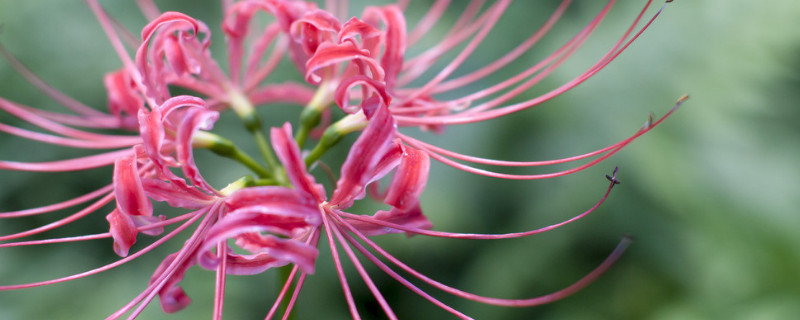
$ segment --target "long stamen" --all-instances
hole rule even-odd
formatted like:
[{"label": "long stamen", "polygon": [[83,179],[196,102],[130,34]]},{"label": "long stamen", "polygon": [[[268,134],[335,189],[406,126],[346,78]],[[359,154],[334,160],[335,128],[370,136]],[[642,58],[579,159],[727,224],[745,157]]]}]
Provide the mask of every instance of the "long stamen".
[{"label": "long stamen", "polygon": [[83,203],[101,196],[101,195],[108,194],[113,190],[113,185],[110,184],[87,194],[62,202],[40,207],[21,210],[5,212],[0,212],[0,219],[5,218],[14,218],[35,215],[52,212],[70,207]]},{"label": "long stamen", "polygon": [[[335,233],[337,239],[356,268],[360,276],[365,282],[388,318],[396,320],[397,317],[375,284],[371,279],[361,263],[359,262],[352,249],[342,235],[338,227],[332,228]],[[337,225],[341,225],[338,222]]]},{"label": "long stamen", "polygon": [[0,43],[0,53],[18,73],[24,77],[28,82],[37,87],[40,91],[60,104],[77,113],[88,116],[109,116],[82,103],[81,103],[69,96],[49,85],[42,79],[37,76],[29,69],[12,55],[2,43]]},{"label": "long stamen", "polygon": [[335,235],[331,229],[335,227],[330,225],[332,222],[328,220],[329,218],[327,214],[323,211],[321,211],[321,215],[323,223],[333,259],[336,267],[338,277],[340,281],[346,301],[350,311],[351,315],[354,320],[360,320],[361,318],[356,307],[350,288],[343,269],[340,257],[337,250],[335,241],[334,239]]},{"label": "long stamen", "polygon": [[[474,319],[441,302],[416,286],[401,276],[376,257],[353,238],[353,237],[346,233],[344,233],[345,238],[363,255],[383,271],[396,280],[417,294],[441,308],[462,319]],[[333,215],[333,219],[337,219],[347,230],[353,233],[359,232],[357,230],[345,222],[341,221],[337,216]]]},{"label": "long stamen", "polygon": [[544,304],[562,299],[578,291],[594,281],[605,272],[620,258],[622,254],[631,242],[629,238],[623,238],[618,245],[606,259],[597,267],[585,276],[566,288],[547,295],[528,299],[504,299],[487,297],[467,292],[445,285],[426,276],[398,260],[368,238],[353,228],[347,228],[357,237],[389,261],[415,277],[432,286],[438,289],[462,298],[482,303],[501,306],[518,307],[526,307]]},{"label": "long stamen", "polygon": [[610,194],[613,187],[620,182],[615,179],[617,170],[615,169],[614,174],[614,178],[604,194],[601,199],[590,208],[582,213],[564,221],[540,228],[523,232],[517,232],[501,234],[484,234],[447,232],[430,230],[406,226],[384,221],[367,216],[351,214],[343,211],[336,211],[339,216],[354,220],[389,228],[403,231],[412,234],[417,234],[435,237],[459,239],[490,240],[494,240],[525,237],[543,233],[577,221],[593,212],[603,204]]},{"label": "long stamen", "polygon": [[73,275],[56,279],[31,283],[16,285],[10,285],[0,286],[0,291],[13,290],[42,286],[69,281],[89,276],[114,268],[139,257],[164,243],[185,229],[203,215],[196,215],[194,217],[176,229],[150,245],[137,252],[115,262],[101,267],[78,274]]}]

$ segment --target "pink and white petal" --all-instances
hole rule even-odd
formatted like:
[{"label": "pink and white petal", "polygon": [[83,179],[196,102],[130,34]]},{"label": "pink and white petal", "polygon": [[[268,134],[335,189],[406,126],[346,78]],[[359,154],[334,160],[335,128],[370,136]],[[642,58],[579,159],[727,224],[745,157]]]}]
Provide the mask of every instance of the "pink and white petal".
[{"label": "pink and white petal", "polygon": [[162,309],[165,313],[175,313],[184,309],[191,304],[191,299],[180,286],[174,285],[176,286],[167,287],[163,289],[159,292],[159,296],[160,302]]},{"label": "pink and white petal", "polygon": [[142,183],[143,187],[147,195],[152,199],[156,201],[167,202],[170,206],[191,209],[199,209],[207,206],[211,204],[215,197],[205,194],[194,188],[184,187],[161,180],[149,178],[143,178]]},{"label": "pink and white petal", "polygon": [[135,157],[131,156],[116,160],[113,175],[113,182],[116,201],[118,210],[124,214],[134,216],[152,216],[153,210],[152,204],[146,195],[141,181]]},{"label": "pink and white petal", "polygon": [[[264,1],[248,0],[235,3],[226,13],[222,26],[223,31],[227,37],[232,70],[237,69],[244,53],[243,44],[245,39],[249,32],[249,25],[250,21],[257,11],[263,11],[272,14],[275,18],[283,31],[288,34],[290,29],[290,25],[308,11],[315,7],[314,3],[278,1]],[[303,51],[302,47],[297,43],[292,43],[290,50],[290,54],[297,67],[302,70],[305,61],[308,57]],[[234,75],[238,74],[238,71],[231,74]]]},{"label": "pink and white petal", "polygon": [[172,160],[163,156],[161,150],[165,142],[165,133],[160,110],[156,108],[151,111],[147,111],[145,108],[141,108],[138,115],[140,127],[140,135],[142,136],[144,149],[147,155],[161,171],[165,171],[163,168],[166,163],[173,162]]},{"label": "pink and white petal", "polygon": [[[352,114],[362,109],[365,109],[365,113],[370,119],[374,110],[370,110],[367,106],[377,106],[378,103],[382,103],[387,106],[391,104],[392,99],[386,90],[384,83],[362,75],[356,75],[347,78],[341,81],[334,94],[334,99],[336,103],[345,113]],[[356,86],[361,86],[362,90],[360,96],[363,100],[360,106],[350,105],[351,89]],[[368,99],[373,97],[379,98],[379,101]]]},{"label": "pink and white petal", "polygon": [[[393,141],[397,127],[386,106],[380,106],[363,132],[353,145],[342,167],[341,176],[337,183],[337,187],[333,194],[330,203],[341,208],[346,208],[352,205],[353,200],[364,196],[366,187],[369,182],[380,179],[381,175],[386,173],[400,162],[400,154],[396,152],[397,143]],[[396,155],[389,158],[384,158],[388,155]]]},{"label": "pink and white petal", "polygon": [[408,210],[418,204],[420,195],[423,191],[427,181],[430,165],[430,159],[426,152],[409,147],[403,146],[402,148],[404,152],[402,159],[390,185],[387,193],[384,202],[400,210]]},{"label": "pink and white petal", "polygon": [[[337,40],[338,43],[348,42],[362,49],[368,50],[373,58],[377,58],[379,53],[379,48],[381,41],[382,32],[369,24],[356,18],[350,18],[342,27]],[[359,46],[359,38],[361,42]]]},{"label": "pink and white petal", "polygon": [[214,122],[219,118],[219,113],[215,111],[210,111],[199,109],[191,109],[186,115],[179,127],[176,139],[176,147],[178,159],[182,165],[181,168],[185,177],[189,179],[194,186],[211,194],[219,193],[209,184],[205,180],[200,173],[193,158],[192,138],[197,130],[201,129],[206,130],[210,130],[213,126]]},{"label": "pink and white petal", "polygon": [[[164,126],[178,126],[185,117],[186,110],[197,109],[207,110],[208,108],[204,100],[198,97],[186,95],[181,95],[170,98],[157,107],[161,112],[161,120]],[[180,109],[182,113],[178,112]]]},{"label": "pink and white petal", "polygon": [[[315,261],[318,255],[318,248],[306,243],[302,239],[288,238],[282,238],[269,234],[262,235],[254,233],[247,233],[236,239],[236,243],[244,248],[253,252],[267,253],[272,257],[280,261],[289,261],[299,266],[302,271],[313,274]],[[258,251],[252,250],[258,248]]]},{"label": "pink and white petal", "polygon": [[[230,248],[225,259],[226,267],[226,273],[234,275],[252,275],[259,274],[271,268],[286,266],[289,262],[276,259],[267,253],[261,253],[249,255],[243,255],[232,253]],[[210,251],[206,251],[198,257],[198,265],[207,270],[214,270],[218,267],[220,260],[215,254]]]},{"label": "pink and white petal", "polygon": [[319,45],[325,42],[333,42],[342,26],[338,19],[328,12],[321,10],[315,10],[305,14],[305,15],[291,24],[290,29],[290,34],[293,40],[301,45],[307,55],[313,55],[316,51]]},{"label": "pink and white petal", "polygon": [[225,201],[227,208],[232,212],[240,210],[258,212],[279,216],[302,218],[306,224],[315,226],[321,223],[318,207],[319,202],[317,202],[304,191],[301,190],[275,186],[261,186],[246,188],[238,191],[229,196]]},{"label": "pink and white petal", "polygon": [[344,43],[340,45],[335,45],[327,42],[320,45],[314,55],[306,61],[306,82],[313,84],[320,84],[325,76],[321,74],[322,69],[333,66],[340,63],[351,62],[355,64],[360,64],[358,72],[360,74],[368,76],[380,81],[384,80],[384,71],[379,62],[370,56],[370,51],[360,49],[349,43]]},{"label": "pink and white petal", "polygon": [[[187,29],[191,30],[194,38],[201,32],[208,33],[207,26],[184,14],[176,12],[165,12],[142,29],[142,43],[137,50],[135,58],[137,68],[142,76],[145,89],[145,95],[158,103],[165,100],[169,97],[167,90],[166,83],[159,79],[164,68],[161,55],[165,50],[165,43],[164,36],[170,37],[172,32],[177,31],[185,35]],[[208,43],[209,39],[207,36],[203,43],[204,48]],[[151,41],[155,43],[151,47]]]},{"label": "pink and white petal", "polygon": [[130,216],[132,221],[139,231],[147,235],[154,236],[158,235],[164,232],[164,228],[163,226],[148,228],[147,227],[153,224],[159,223],[165,221],[166,218],[163,214],[158,216]]},{"label": "pink and white petal", "polygon": [[[276,226],[272,216],[255,213],[241,213],[235,215],[231,214],[227,216],[210,229],[208,234],[200,248],[200,252],[208,251],[216,247],[219,242],[232,238],[245,237],[253,233],[274,231]],[[305,272],[313,273],[315,260],[319,251],[314,247],[304,242],[291,239],[284,239],[269,235],[247,238],[249,250],[256,248],[261,252],[268,253],[279,260],[295,263]],[[204,264],[211,266],[206,260]],[[204,260],[212,259],[206,256]]]},{"label": "pink and white petal", "polygon": [[294,188],[307,194],[315,200],[317,204],[323,202],[326,198],[323,186],[315,182],[314,178],[306,170],[306,166],[297,143],[292,137],[292,130],[291,125],[287,122],[280,128],[271,128],[271,141],[277,157],[284,166],[288,177]]},{"label": "pink and white petal", "polygon": [[121,212],[117,209],[115,209],[105,217],[110,226],[109,231],[114,241],[113,248],[116,254],[121,257],[125,257],[128,255],[130,247],[135,244],[138,231],[132,219],[128,215]]},{"label": "pink and white petal", "polygon": [[306,206],[289,204],[286,204],[260,205],[249,206],[232,211],[228,215],[243,214],[257,214],[269,216],[270,224],[273,229],[268,231],[290,236],[295,230],[318,225],[320,220],[318,209]]},{"label": "pink and white petal", "polygon": [[[184,309],[191,303],[191,300],[181,287],[177,285],[184,277],[185,272],[195,263],[193,259],[185,259],[172,273],[161,288],[158,293],[162,310],[166,313],[174,313]],[[177,252],[169,255],[164,259],[151,277],[150,282],[151,285],[168,269],[178,255]]]},{"label": "pink and white petal", "polygon": [[302,219],[267,214],[254,210],[239,209],[242,211],[237,211],[230,213],[216,224],[209,232],[206,238],[206,243],[213,245],[212,241],[217,241],[240,236],[247,233],[269,232],[289,237],[294,234],[299,234],[311,225],[304,223]]},{"label": "pink and white petal", "polygon": [[144,100],[136,90],[136,85],[129,73],[124,68],[120,70],[106,74],[103,79],[104,85],[108,94],[107,102],[110,112],[120,120],[120,123],[123,128],[137,128],[138,124],[137,120],[138,110],[144,106]]},{"label": "pink and white petal", "polygon": [[381,19],[386,25],[385,37],[384,41],[385,47],[383,55],[381,58],[381,65],[385,72],[385,80],[387,89],[392,90],[398,75],[402,68],[407,44],[406,23],[403,13],[400,8],[394,5],[380,7],[369,7],[365,9],[364,16],[366,21],[376,24],[374,20]]}]

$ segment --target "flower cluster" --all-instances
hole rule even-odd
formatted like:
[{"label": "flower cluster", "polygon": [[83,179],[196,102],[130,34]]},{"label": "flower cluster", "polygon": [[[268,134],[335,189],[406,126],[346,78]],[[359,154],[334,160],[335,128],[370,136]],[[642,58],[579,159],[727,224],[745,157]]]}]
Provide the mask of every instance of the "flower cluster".
[{"label": "flower cluster", "polygon": [[[86,157],[39,163],[0,161],[0,169],[45,172],[76,171],[114,165],[112,183],[84,196],[38,208],[0,213],[0,219],[33,216],[88,203],[84,208],[58,221],[29,230],[0,236],[0,248],[111,238],[118,261],[80,274],[40,282],[0,286],[0,290],[12,290],[69,281],[114,268],[140,256],[191,228],[182,248],[164,258],[142,293],[109,317],[136,317],[157,295],[164,312],[178,312],[192,301],[179,285],[186,270],[195,266],[216,272],[214,319],[222,317],[226,275],[255,275],[276,267],[290,266],[291,270],[267,318],[279,313],[290,314],[307,275],[315,273],[319,240],[327,241],[352,318],[360,318],[341,261],[345,253],[389,319],[398,318],[358,258],[358,254],[415,293],[462,319],[470,317],[437,300],[398,273],[398,269],[439,290],[482,303],[506,306],[533,306],[563,298],[592,282],[613,264],[628,243],[624,239],[601,265],[571,286],[546,296],[524,299],[498,299],[464,292],[426,277],[379,247],[370,237],[391,233],[467,239],[500,239],[530,236],[570,223],[596,210],[617,182],[614,174],[602,199],[589,210],[558,224],[524,232],[504,234],[469,234],[434,231],[419,202],[428,178],[431,158],[464,171],[504,179],[542,179],[575,173],[603,161],[664,120],[674,109],[658,120],[651,119],[630,137],[593,152],[558,160],[518,162],[486,159],[456,153],[403,134],[397,128],[412,127],[441,132],[448,126],[488,120],[531,108],[575,87],[605,67],[647,28],[661,11],[642,23],[650,1],[605,55],[574,79],[537,97],[520,102],[509,103],[562,65],[595,30],[615,2],[610,0],[585,27],[545,59],[503,81],[454,99],[441,98],[490,75],[519,58],[555,25],[572,1],[564,0],[542,26],[511,51],[486,66],[456,77],[455,72],[487,37],[511,2],[503,0],[487,5],[472,0],[441,41],[411,57],[407,52],[427,34],[449,7],[449,0],[437,0],[410,32],[404,14],[406,0],[394,5],[366,7],[359,16],[347,19],[348,1],[326,1],[324,10],[311,2],[284,0],[222,0],[225,15],[222,24],[228,56],[225,68],[210,55],[211,31],[204,23],[180,12],[162,12],[149,0],[136,1],[149,21],[138,40],[128,36],[95,0],[86,0],[122,61],[122,68],[108,73],[103,81],[109,99],[106,113],[76,102],[38,78],[1,46],[2,53],[12,66],[46,94],[71,110],[72,114],[43,111],[0,98],[0,109],[49,133],[0,124],[1,132],[63,147],[113,150]],[[205,180],[194,160],[194,149],[207,149],[253,172],[219,189]],[[107,216],[109,232],[83,236],[27,241],[22,238],[53,230],[92,214],[111,202],[116,206]],[[343,163],[333,190],[327,192],[312,174],[322,156],[352,132],[360,132]],[[260,160],[241,150],[236,143],[211,131],[221,112],[234,111],[259,148]],[[280,102],[305,106],[297,122],[265,130],[256,107]],[[517,175],[480,169],[472,164],[502,167],[532,167],[582,161],[570,169],[547,174]],[[283,60],[292,61],[305,83],[273,79],[273,71]],[[348,212],[354,203],[369,195],[386,209],[364,215]],[[185,214],[169,217],[155,212],[152,201],[187,210]],[[158,240],[131,254],[140,233]],[[452,52],[457,52],[434,76],[425,75]],[[130,134],[98,133],[98,129],[117,129]],[[258,16],[269,21],[263,29],[256,29]],[[175,87],[193,95],[174,95]]]}]

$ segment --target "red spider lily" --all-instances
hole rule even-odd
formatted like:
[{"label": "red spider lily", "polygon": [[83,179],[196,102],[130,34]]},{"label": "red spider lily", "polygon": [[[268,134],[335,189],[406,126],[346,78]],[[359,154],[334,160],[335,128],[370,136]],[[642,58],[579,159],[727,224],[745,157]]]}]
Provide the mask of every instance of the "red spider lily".
[{"label": "red spider lily", "polygon": [[[136,53],[131,59],[118,29],[96,0],[87,0],[121,59],[124,67],[105,76],[109,113],[100,112],[75,101],[44,83],[0,46],[8,61],[32,83],[76,114],[69,115],[46,112],[0,99],[0,108],[52,134],[40,133],[0,124],[0,130],[29,139],[69,147],[119,150],[76,159],[39,163],[0,161],[0,169],[24,171],[74,171],[114,165],[113,183],[81,197],[40,208],[0,213],[0,219],[47,213],[95,200],[82,210],[50,224],[14,234],[0,236],[0,248],[111,238],[119,261],[80,274],[34,283],[0,286],[0,291],[45,285],[77,279],[119,266],[152,250],[200,221],[182,247],[162,260],[143,292],[109,317],[136,317],[158,295],[164,312],[178,312],[192,301],[179,285],[186,271],[194,265],[217,272],[213,319],[222,318],[226,274],[249,275],[292,264],[292,270],[267,317],[272,318],[291,291],[283,316],[289,316],[307,275],[315,272],[319,238],[325,233],[352,318],[360,318],[341,261],[341,247],[388,317],[398,318],[358,258],[357,252],[409,289],[461,319],[470,317],[435,299],[398,273],[398,269],[439,290],[480,303],[505,306],[533,306],[562,299],[592,282],[613,264],[630,241],[624,239],[602,264],[574,284],[549,295],[527,299],[503,299],[480,296],[447,286],[416,271],[375,244],[369,237],[392,233],[466,239],[500,239],[526,237],[548,231],[586,216],[604,202],[617,181],[614,175],[603,197],[591,209],[565,221],[539,229],[505,234],[469,234],[434,231],[418,200],[429,178],[430,158],[472,173],[507,179],[540,179],[560,176],[583,170],[614,154],[672,114],[674,108],[657,121],[651,120],[632,136],[610,146],[578,156],[548,161],[513,162],[470,157],[429,144],[398,132],[398,125],[440,129],[446,126],[488,120],[536,106],[579,85],[614,60],[664,9],[636,30],[651,2],[650,0],[620,38],[595,64],[572,80],[536,98],[513,104],[505,103],[542,80],[567,61],[603,20],[615,2],[611,0],[584,29],[544,60],[502,82],[452,100],[439,98],[444,94],[473,83],[513,62],[553,27],[572,1],[564,0],[544,25],[508,54],[478,70],[459,77],[451,77],[496,26],[511,0],[500,0],[483,10],[483,1],[472,1],[440,43],[408,59],[406,51],[431,29],[450,1],[438,0],[413,30],[408,32],[402,10],[407,4],[366,8],[360,18],[340,19],[348,11],[346,1],[326,1],[326,11],[306,2],[282,0],[222,1],[225,14],[222,28],[226,38],[230,71],[226,74],[210,53],[211,33],[205,24],[177,11],[161,13],[150,0],[137,1],[150,22],[142,29],[141,40],[127,40]],[[246,165],[258,178],[244,177],[219,190],[205,180],[194,160],[194,148],[205,148]],[[346,133],[364,130],[349,150],[331,197],[309,172],[314,163]],[[245,128],[252,133],[267,165],[263,166],[237,149],[233,143],[209,132],[222,111],[230,108],[242,118]],[[85,236],[24,241],[18,239],[58,228],[94,213],[113,200],[117,206],[106,216],[110,232]],[[279,101],[306,105],[295,138],[290,124],[271,129],[269,140],[253,107]],[[459,162],[504,166],[542,166],[593,158],[586,163],[561,172],[533,175],[502,174],[472,167]],[[293,61],[311,87],[293,82],[264,83],[285,55]],[[368,192],[387,207],[370,216],[346,212]],[[176,217],[155,216],[152,200],[193,211]],[[447,53],[459,47],[460,52],[429,80],[419,78]],[[259,33],[250,32],[255,13],[263,11],[275,19]],[[109,135],[80,130],[73,127],[138,130],[138,135]],[[142,249],[129,254],[140,232],[159,239]],[[319,143],[307,153],[302,152],[307,134],[319,125]],[[336,103],[347,115],[331,125],[329,105]],[[172,95],[172,87],[188,88],[201,97]],[[392,174],[385,193],[377,192],[380,179]],[[249,254],[240,254],[228,245],[229,239]],[[165,235],[165,226],[178,225]]]},{"label": "red spider lily", "polygon": [[[380,97],[389,107],[399,125],[442,129],[446,126],[484,121],[534,107],[573,88],[598,72],[612,61],[639,36],[662,11],[663,7],[636,32],[637,25],[653,1],[648,1],[640,13],[616,43],[595,64],[572,80],[540,96],[525,101],[507,105],[502,105],[540,82],[568,60],[593,32],[605,17],[615,2],[610,0],[591,22],[563,46],[538,63],[504,81],[456,99],[438,101],[437,97],[475,82],[508,65],[536,44],[557,22],[572,1],[564,0],[546,22],[528,38],[501,58],[477,70],[456,78],[451,77],[495,26],[511,1],[498,1],[480,15],[481,1],[471,2],[458,21],[437,46],[424,50],[415,57],[404,59],[405,51],[433,26],[433,21],[443,14],[450,1],[437,1],[420,23],[410,34],[406,35],[406,25],[400,6],[367,7],[363,14],[364,20],[353,18],[343,24],[338,24],[331,15],[312,12],[297,20],[292,28],[294,40],[302,45],[303,53],[314,52],[304,67],[308,83],[320,84],[320,89],[333,88],[328,96],[346,113],[355,114],[362,107],[350,104],[351,99],[366,101],[368,97]],[[490,160],[464,155],[422,142],[403,134],[399,135],[403,142],[427,152],[431,157],[444,163],[472,173],[507,179],[540,179],[560,176],[583,170],[609,157],[670,115],[671,111],[657,121],[651,122],[629,138],[603,148],[581,155],[556,160],[519,162]],[[505,166],[531,167],[571,162],[596,157],[589,162],[564,171],[535,175],[511,175],[476,168],[459,162]],[[438,73],[419,87],[405,87],[413,81],[420,82],[422,73],[429,70],[443,55],[457,47],[461,52]],[[381,23],[386,27],[382,30],[376,29]],[[362,87],[360,91],[350,90],[358,86]],[[465,41],[467,47],[459,48]]]}]

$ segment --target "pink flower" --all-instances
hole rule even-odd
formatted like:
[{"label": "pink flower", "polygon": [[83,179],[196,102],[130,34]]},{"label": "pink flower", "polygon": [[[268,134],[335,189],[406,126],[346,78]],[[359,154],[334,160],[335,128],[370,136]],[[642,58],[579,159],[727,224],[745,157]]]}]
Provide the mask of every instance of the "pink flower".
[{"label": "pink flower", "polygon": [[[650,24],[662,11],[663,7],[637,31],[636,27],[653,1],[648,1],[642,10],[619,40],[595,64],[572,80],[540,96],[525,101],[503,105],[540,82],[565,62],[584,42],[606,16],[615,1],[609,1],[591,22],[562,47],[540,62],[504,81],[459,98],[443,100],[436,97],[476,82],[508,65],[536,44],[558,21],[572,1],[565,0],[543,25],[515,48],[499,59],[477,70],[456,78],[451,77],[487,36],[511,1],[497,1],[480,15],[480,2],[472,2],[446,36],[434,47],[425,49],[414,57],[406,59],[404,53],[432,27],[448,6],[448,1],[437,2],[418,25],[408,34],[401,6],[368,7],[364,10],[363,20],[352,18],[341,25],[333,15],[319,11],[312,11],[295,21],[291,27],[293,40],[300,45],[294,49],[310,56],[304,68],[307,82],[331,91],[326,95],[348,114],[356,114],[371,97],[379,98],[388,106],[399,125],[431,128],[440,131],[446,126],[464,124],[488,120],[507,115],[536,106],[573,88],[601,70],[623,52]],[[555,177],[580,171],[596,164],[616,153],[642,134],[650,130],[671,114],[674,109],[656,121],[651,121],[629,138],[606,147],[582,155],[547,161],[501,161],[474,157],[457,153],[424,142],[403,134],[397,136],[408,145],[423,150],[435,159],[456,168],[482,175],[507,179],[539,179]],[[533,167],[571,162],[591,158],[596,158],[574,168],[547,174],[521,175],[505,174],[477,168],[462,162],[499,166]],[[443,69],[430,79],[424,80],[420,77],[449,51],[454,50],[463,44],[467,45]],[[414,81],[425,83],[418,87],[406,87]],[[350,100],[360,100],[362,105],[352,105]],[[360,91],[352,90],[360,86]]]},{"label": "pink flower", "polygon": [[[66,114],[47,112],[0,99],[0,109],[51,133],[39,133],[0,123],[0,131],[30,139],[66,147],[117,150],[80,158],[40,163],[0,161],[0,169],[49,172],[74,171],[114,165],[111,184],[78,198],[38,208],[0,213],[0,218],[22,217],[50,212],[94,201],[68,217],[37,228],[0,237],[0,248],[109,238],[121,260],[83,273],[34,283],[0,286],[0,291],[27,288],[73,280],[114,268],[138,257],[197,224],[180,249],[164,258],[141,293],[108,318],[135,317],[157,296],[165,313],[179,312],[192,302],[180,284],[186,271],[195,265],[217,272],[213,319],[222,318],[226,275],[251,275],[291,264],[292,270],[267,317],[274,317],[285,301],[284,318],[290,314],[307,275],[315,273],[319,242],[324,233],[352,318],[360,318],[342,263],[341,247],[389,319],[398,318],[359,260],[359,254],[411,291],[460,318],[470,317],[431,296],[398,273],[398,269],[438,290],[481,303],[504,306],[533,306],[562,299],[594,281],[618,259],[630,240],[625,239],[597,268],[568,287],[548,295],[525,299],[503,299],[476,295],[443,284],[425,276],[378,246],[370,237],[393,233],[464,239],[500,239],[526,237],[548,231],[585,217],[603,203],[617,182],[615,171],[602,198],[589,210],[557,224],[533,230],[504,234],[470,234],[435,231],[419,200],[428,179],[431,158],[468,172],[504,179],[542,179],[574,173],[603,161],[664,120],[685,98],[659,120],[652,119],[630,137],[605,148],[558,160],[514,162],[479,158],[456,153],[400,133],[398,126],[442,130],[447,126],[483,121],[528,109],[570,90],[610,64],[664,9],[638,28],[651,0],[611,49],[589,68],[570,81],[535,98],[515,103],[508,102],[547,77],[574,53],[605,17],[615,1],[610,1],[583,30],[542,61],[505,80],[461,97],[443,98],[448,93],[479,81],[520,57],[553,27],[572,1],[565,0],[539,30],[501,58],[464,76],[452,77],[500,20],[510,1],[500,0],[483,9],[481,1],[472,1],[448,33],[434,46],[412,57],[407,53],[436,23],[446,10],[450,1],[437,1],[410,32],[403,13],[406,2],[382,7],[368,6],[359,18],[342,19],[348,10],[346,2],[327,1],[325,10],[310,2],[282,0],[222,1],[225,14],[222,25],[228,52],[227,73],[211,55],[211,32],[206,24],[180,12],[160,12],[152,1],[136,1],[150,22],[142,28],[141,40],[127,40],[136,53],[131,58],[112,21],[96,0],[87,0],[123,64],[104,78],[109,112],[99,112],[72,99],[43,82],[0,46],[8,61],[33,84],[74,113]],[[206,181],[194,159],[194,149],[203,148],[247,167],[252,172],[219,189]],[[19,239],[64,226],[94,213],[113,200],[116,206],[106,216],[110,231],[86,236],[24,241]],[[362,130],[343,163],[334,190],[327,192],[311,173],[321,156],[340,143],[343,135]],[[263,159],[255,160],[226,138],[211,132],[221,112],[234,111],[254,140]],[[289,122],[266,133],[255,107],[276,102],[304,105],[296,133]],[[506,174],[475,168],[462,162],[508,167],[557,164],[592,159],[567,170],[546,174]],[[294,63],[307,84],[273,78],[272,72],[285,56]],[[355,202],[369,195],[385,209],[368,214],[350,213]],[[154,211],[152,200],[190,211],[172,218]],[[451,50],[461,50],[428,80],[423,75]],[[254,16],[261,11],[272,18],[263,30],[252,30]],[[140,234],[159,238],[143,248],[132,251]],[[93,133],[97,128],[128,130],[128,135]],[[192,91],[193,95],[174,95],[174,87]],[[318,140],[314,148],[304,149],[308,137]],[[329,107],[335,103],[345,114],[340,116]],[[382,191],[380,181],[389,182]]]}]

